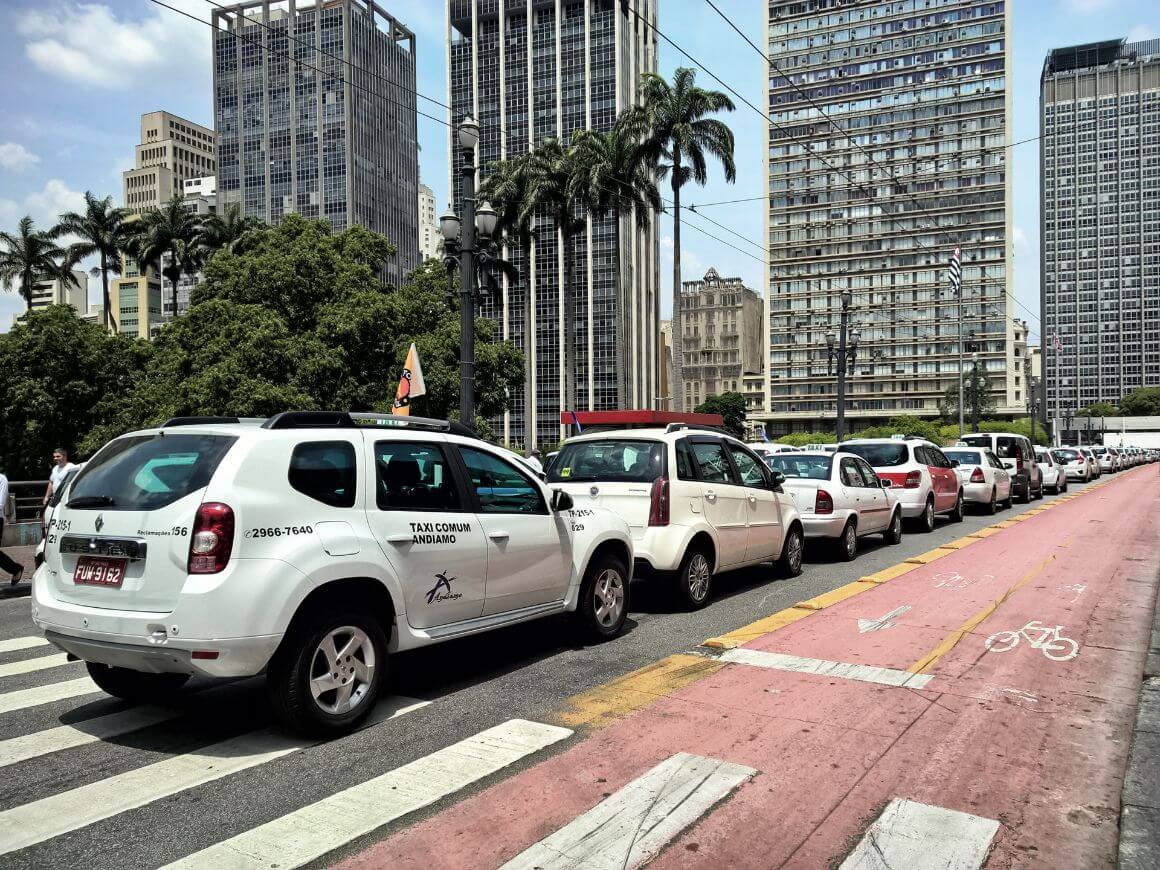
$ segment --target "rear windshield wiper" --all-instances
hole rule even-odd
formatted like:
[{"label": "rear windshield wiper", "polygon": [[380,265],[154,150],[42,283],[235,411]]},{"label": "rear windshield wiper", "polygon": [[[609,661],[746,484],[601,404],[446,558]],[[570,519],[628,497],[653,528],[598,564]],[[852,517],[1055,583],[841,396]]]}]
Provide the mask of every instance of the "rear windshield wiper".
[{"label": "rear windshield wiper", "polygon": [[100,507],[107,507],[115,505],[115,499],[106,495],[94,495],[90,496],[79,496],[68,501],[66,505],[69,508]]}]

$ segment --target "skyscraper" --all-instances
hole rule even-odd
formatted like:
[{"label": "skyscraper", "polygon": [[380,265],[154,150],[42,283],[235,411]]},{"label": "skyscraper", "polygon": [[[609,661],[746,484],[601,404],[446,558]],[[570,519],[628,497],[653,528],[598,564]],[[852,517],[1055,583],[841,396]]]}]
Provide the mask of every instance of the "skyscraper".
[{"label": "skyscraper", "polygon": [[398,282],[419,262],[416,204],[418,181],[415,36],[372,0],[332,0],[308,4],[290,0],[249,0],[213,11],[215,122],[218,133],[218,182],[220,203],[242,202],[245,213],[276,224],[286,213],[297,212],[308,218],[326,218],[338,231],[357,224],[386,235],[399,251],[387,267],[387,279]]},{"label": "skyscraper", "polygon": [[711,267],[702,279],[682,282],[681,323],[681,345],[685,359],[682,364],[683,402],[675,406],[677,410],[691,411],[711,396],[727,392],[741,393],[744,389],[744,375],[761,371],[764,341],[764,306],[761,297],[737,277],[723,278]]},{"label": "skyscraper", "polygon": [[[447,0],[449,69],[448,94],[453,126],[470,114],[481,126],[476,161],[483,175],[492,162],[527,152],[546,137],[568,140],[576,129],[610,130],[619,113],[635,104],[641,74],[656,70],[657,52],[653,30],[644,22],[655,23],[656,0]],[[563,250],[551,219],[540,215],[529,265],[515,249],[506,254],[522,271],[520,281],[505,279],[500,295],[485,300],[481,312],[498,323],[502,335],[523,348],[535,397],[534,426],[538,443],[554,443],[561,437],[565,366],[574,363],[578,409],[655,408],[658,395],[659,278],[656,216],[650,216],[645,231],[638,231],[632,215],[589,220],[573,241],[573,301],[578,333],[574,342],[563,339]],[[499,422],[501,436],[519,442],[526,440],[523,391],[511,396],[511,411]],[[460,210],[460,158],[452,130],[450,187],[456,211]],[[533,341],[525,333],[525,316],[530,301]]]},{"label": "skyscraper", "polygon": [[437,218],[435,197],[431,188],[424,184],[420,184],[417,203],[418,215],[419,247],[420,256],[423,260],[441,257],[441,245],[442,239]]},{"label": "skyscraper", "polygon": [[1131,43],[1115,40],[1052,50],[1046,59],[1041,78],[1041,300],[1043,315],[1042,355],[1046,384],[1046,413],[1049,418],[1073,417],[1075,411],[1099,401],[1114,403],[1135,388],[1160,385],[1160,282],[1155,253],[1160,232],[1160,39]]},{"label": "skyscraper", "polygon": [[767,291],[770,322],[770,413],[773,431],[833,429],[836,411],[835,379],[827,370],[825,332],[838,324],[841,290],[853,290],[852,323],[861,327],[859,356],[847,384],[847,416],[853,429],[900,414],[937,415],[939,400],[959,374],[958,301],[948,286],[947,265],[955,247],[962,248],[964,339],[980,343],[979,359],[1000,412],[1015,413],[1024,407],[1026,386],[1011,343],[1015,299],[1008,294],[1011,271],[1011,193],[1006,161],[1011,125],[1010,3],[999,0],[926,0],[922,3],[861,0],[842,4],[773,0],[768,7],[769,77],[769,204],[767,226],[770,254]]}]

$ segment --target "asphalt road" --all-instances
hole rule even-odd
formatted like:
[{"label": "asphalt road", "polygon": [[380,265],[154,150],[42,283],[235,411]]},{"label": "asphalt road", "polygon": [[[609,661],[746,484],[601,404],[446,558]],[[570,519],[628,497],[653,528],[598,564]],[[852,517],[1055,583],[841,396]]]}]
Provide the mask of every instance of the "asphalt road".
[{"label": "asphalt road", "polygon": [[[941,519],[933,534],[906,533],[900,546],[885,546],[877,536],[860,541],[862,551],[851,564],[834,561],[827,550],[807,548],[805,570],[799,578],[781,578],[771,566],[716,577],[713,602],[692,614],[676,609],[663,582],[635,582],[628,631],[614,641],[592,647],[579,643],[566,620],[554,618],[391,658],[390,692],[431,702],[425,707],[327,744],[310,746],[15,851],[5,850],[5,840],[14,831],[12,809],[92,784],[97,789],[111,778],[203,748],[214,755],[217,743],[271,723],[261,680],[189,683],[179,718],[117,737],[42,755],[0,769],[0,867],[44,866],[93,869],[160,866],[514,718],[548,722],[566,699],[669,655],[694,648],[703,641],[962,536],[1029,507],[1019,504],[995,518],[971,513],[958,525]],[[0,741],[128,709],[126,704],[98,694],[0,713]],[[327,862],[437,811],[544,757],[539,753],[328,856]],[[83,677],[82,664],[70,664],[22,674],[0,676],[0,694]],[[0,601],[0,641],[35,634],[26,599]],[[0,666],[53,654],[51,647],[0,653]],[[77,806],[106,797],[99,791],[75,793]],[[575,736],[546,751],[553,752],[568,746]]]}]

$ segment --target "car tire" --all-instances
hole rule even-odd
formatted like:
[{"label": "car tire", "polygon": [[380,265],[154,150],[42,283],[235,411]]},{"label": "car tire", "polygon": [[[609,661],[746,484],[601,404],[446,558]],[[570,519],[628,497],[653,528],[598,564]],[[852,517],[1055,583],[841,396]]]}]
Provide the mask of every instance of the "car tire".
[{"label": "car tire", "polygon": [[711,555],[701,547],[694,546],[687,551],[676,577],[676,592],[678,599],[686,609],[695,610],[703,608],[709,601],[713,579]]},{"label": "car tire", "polygon": [[896,509],[893,514],[890,524],[887,529],[883,534],[884,539],[887,544],[894,545],[901,544],[903,533],[901,510]]},{"label": "car tire", "polygon": [[920,516],[916,518],[916,525],[919,531],[926,533],[934,532],[935,524],[935,516],[933,496],[928,496],[924,510]]},{"label": "car tire", "polygon": [[1032,498],[1035,500],[1042,500],[1044,497],[1044,485],[1042,479],[1038,490],[1032,492]]},{"label": "car tire", "polygon": [[1003,504],[1004,508],[1009,510],[1013,507],[1014,501],[1014,488],[1009,485],[1008,496]]},{"label": "car tire", "polygon": [[851,518],[846,524],[836,544],[835,549],[837,557],[840,561],[850,562],[857,556],[857,531],[855,521]]},{"label": "car tire", "polygon": [[949,513],[948,517],[951,523],[961,523],[964,519],[964,501],[961,489],[957,495],[955,508]]},{"label": "car tire", "polygon": [[1028,482],[1027,486],[1023,489],[1019,499],[1020,502],[1028,504],[1032,501],[1032,494],[1030,486],[1030,482]]},{"label": "car tire", "polygon": [[590,562],[580,589],[578,605],[575,615],[577,622],[588,637],[598,642],[612,639],[620,634],[626,621],[629,607],[629,577],[628,570],[623,561],[611,553],[602,553]]},{"label": "car tire", "polygon": [[188,680],[191,675],[175,673],[149,673],[92,662],[85,662],[90,677],[103,691],[118,698],[132,702],[154,702],[175,694]]},{"label": "car tire", "polygon": [[802,572],[802,565],[804,549],[804,534],[801,528],[795,525],[790,528],[783,543],[782,553],[778,563],[782,574],[787,577],[798,577]]},{"label": "car tire", "polygon": [[[312,614],[288,635],[268,666],[266,682],[268,694],[277,719],[290,731],[308,736],[327,738],[347,733],[357,727],[373,710],[385,681],[387,666],[387,640],[380,622],[363,608],[335,607]],[[311,685],[328,676],[331,668],[338,668],[327,682],[338,680],[332,688]],[[350,648],[350,655],[343,656],[344,648]]]},{"label": "car tire", "polygon": [[986,509],[988,514],[992,516],[996,514],[998,508],[997,499],[997,491],[995,487],[993,487],[990,499]]}]

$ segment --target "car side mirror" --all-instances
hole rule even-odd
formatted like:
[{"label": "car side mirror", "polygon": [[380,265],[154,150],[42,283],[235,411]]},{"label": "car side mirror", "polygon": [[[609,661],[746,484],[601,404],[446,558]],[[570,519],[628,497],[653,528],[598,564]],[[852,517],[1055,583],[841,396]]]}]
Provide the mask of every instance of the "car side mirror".
[{"label": "car side mirror", "polygon": [[881,477],[878,478],[881,488],[886,489],[890,489],[892,486],[892,482],[888,479]]},{"label": "car side mirror", "polygon": [[551,498],[551,507],[554,512],[560,512],[568,510],[572,508],[574,503],[570,494],[565,491],[558,489],[554,489]]},{"label": "car side mirror", "polygon": [[950,460],[952,468],[956,468],[960,466],[960,462],[957,460],[951,459],[953,460]]},{"label": "car side mirror", "polygon": [[779,491],[786,479],[785,474],[778,470],[770,470],[770,480],[772,488]]}]

